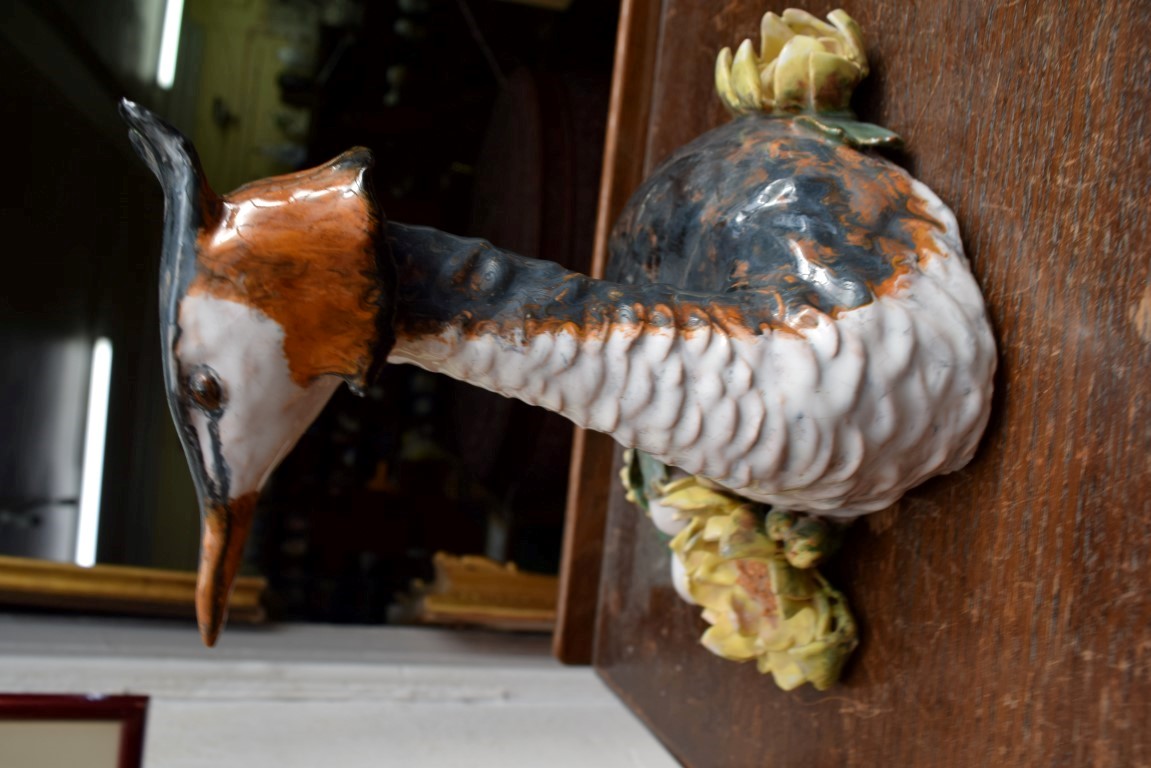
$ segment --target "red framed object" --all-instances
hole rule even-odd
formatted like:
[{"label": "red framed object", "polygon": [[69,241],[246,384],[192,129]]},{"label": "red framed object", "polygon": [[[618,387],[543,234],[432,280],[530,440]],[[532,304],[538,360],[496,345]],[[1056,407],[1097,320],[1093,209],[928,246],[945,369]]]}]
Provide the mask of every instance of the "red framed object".
[{"label": "red framed object", "polygon": [[61,737],[67,734],[71,724],[117,722],[120,727],[118,754],[115,764],[116,768],[141,768],[148,698],[144,696],[119,695],[111,696],[89,695],[23,694],[0,693],[0,725],[27,722],[53,723],[59,727]]}]

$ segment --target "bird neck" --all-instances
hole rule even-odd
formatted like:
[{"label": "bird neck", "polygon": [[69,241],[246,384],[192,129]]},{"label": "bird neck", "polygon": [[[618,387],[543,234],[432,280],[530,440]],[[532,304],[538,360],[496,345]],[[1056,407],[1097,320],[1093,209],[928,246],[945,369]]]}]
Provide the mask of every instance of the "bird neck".
[{"label": "bird neck", "polygon": [[683,388],[674,376],[656,376],[666,360],[668,370],[681,364],[670,348],[686,338],[720,336],[751,339],[762,331],[753,316],[760,311],[736,296],[694,294],[658,284],[628,285],[593,279],[548,262],[529,259],[500,250],[485,241],[460,238],[430,229],[389,223],[386,237],[397,266],[398,282],[394,344],[388,362],[411,363],[559,413],[578,425],[611,434],[622,443],[651,449],[634,433],[663,434],[652,422],[674,417]]}]

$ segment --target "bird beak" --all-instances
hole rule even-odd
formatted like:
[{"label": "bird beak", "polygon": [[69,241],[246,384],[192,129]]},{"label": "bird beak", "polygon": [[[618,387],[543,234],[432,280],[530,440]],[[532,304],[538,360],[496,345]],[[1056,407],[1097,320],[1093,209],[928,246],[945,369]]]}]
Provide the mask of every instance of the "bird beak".
[{"label": "bird beak", "polygon": [[245,545],[250,531],[258,494],[254,492],[246,494],[223,505],[206,504],[202,516],[202,534],[201,557],[196,590],[196,609],[199,628],[204,644],[210,648],[214,645],[226,619],[228,602],[241,564]]}]

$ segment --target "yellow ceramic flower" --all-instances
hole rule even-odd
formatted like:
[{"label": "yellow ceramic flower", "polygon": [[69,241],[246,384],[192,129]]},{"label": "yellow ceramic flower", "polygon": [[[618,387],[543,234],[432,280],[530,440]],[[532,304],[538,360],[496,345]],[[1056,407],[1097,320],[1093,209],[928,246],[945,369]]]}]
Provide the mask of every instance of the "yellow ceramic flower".
[{"label": "yellow ceramic flower", "polygon": [[751,40],[745,40],[733,55],[730,48],[724,48],[716,59],[716,90],[728,109],[738,114],[760,111],[789,113],[804,112],[844,112],[848,110],[852,90],[869,72],[860,27],[841,9],[828,14],[829,24],[802,10],[786,9],[781,16],[769,12],[762,19],[760,52],[756,53]]},{"label": "yellow ceramic flower", "polygon": [[681,567],[686,583],[679,586],[703,609],[703,617],[711,626],[700,639],[703,645],[717,655],[735,661],[755,660],[760,673],[771,673],[778,686],[788,691],[806,682],[823,691],[836,681],[848,656],[857,645],[857,628],[844,599],[814,568],[798,569],[788,562],[783,544],[770,538],[765,531],[762,508],[711,487],[699,478],[689,477],[663,486],[659,503],[679,510],[691,518],[688,524],[672,541],[670,546]]}]

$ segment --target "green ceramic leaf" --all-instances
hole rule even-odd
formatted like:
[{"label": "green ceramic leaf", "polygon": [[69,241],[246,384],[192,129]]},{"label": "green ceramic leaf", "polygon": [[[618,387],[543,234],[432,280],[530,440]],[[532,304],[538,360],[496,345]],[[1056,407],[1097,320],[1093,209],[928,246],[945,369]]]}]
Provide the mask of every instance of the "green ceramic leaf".
[{"label": "green ceramic leaf", "polygon": [[877,125],[858,121],[853,116],[817,114],[802,114],[795,117],[797,122],[819,132],[835,137],[854,147],[873,147],[896,148],[902,146],[902,138],[890,130]]}]

